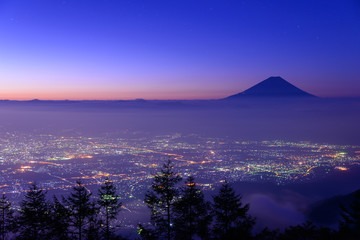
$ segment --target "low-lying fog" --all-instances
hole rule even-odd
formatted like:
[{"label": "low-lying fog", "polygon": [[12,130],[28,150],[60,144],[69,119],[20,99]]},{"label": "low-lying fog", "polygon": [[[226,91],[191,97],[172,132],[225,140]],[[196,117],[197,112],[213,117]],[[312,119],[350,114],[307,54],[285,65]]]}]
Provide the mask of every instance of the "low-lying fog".
[{"label": "low-lying fog", "polygon": [[40,101],[20,102],[0,102],[0,128],[4,131],[10,130],[21,131],[35,130],[60,134],[76,134],[95,135],[102,134],[106,132],[139,131],[157,135],[168,132],[191,133],[197,133],[212,136],[225,136],[243,139],[268,140],[274,139],[293,140],[306,140],[320,142],[346,144],[360,144],[360,99],[281,99],[259,100],[252,99],[234,102],[208,101],[136,101],[102,102],[44,102]]}]

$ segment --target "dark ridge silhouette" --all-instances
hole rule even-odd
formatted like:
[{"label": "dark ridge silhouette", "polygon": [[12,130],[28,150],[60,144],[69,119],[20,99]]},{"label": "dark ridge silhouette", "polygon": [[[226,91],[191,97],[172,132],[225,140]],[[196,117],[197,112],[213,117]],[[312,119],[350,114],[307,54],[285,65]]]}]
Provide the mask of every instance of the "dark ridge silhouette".
[{"label": "dark ridge silhouette", "polygon": [[311,221],[317,224],[328,225],[336,225],[341,218],[341,213],[342,211],[340,206],[342,205],[348,208],[352,203],[355,199],[356,194],[360,193],[360,189],[356,191],[346,195],[339,195],[326,199],[316,202],[309,206],[307,213],[307,215]]},{"label": "dark ridge silhouette", "polygon": [[245,97],[315,97],[315,96],[304,91],[298,88],[287,81],[280,77],[271,77],[267,79],[244,91],[240,93],[230,96],[224,99],[231,99],[231,100],[244,98]]}]

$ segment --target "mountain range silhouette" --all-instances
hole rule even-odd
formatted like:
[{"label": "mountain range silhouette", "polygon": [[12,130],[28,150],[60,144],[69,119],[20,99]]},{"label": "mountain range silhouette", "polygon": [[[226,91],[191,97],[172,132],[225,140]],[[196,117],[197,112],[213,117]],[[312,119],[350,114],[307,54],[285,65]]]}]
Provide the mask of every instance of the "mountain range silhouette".
[{"label": "mountain range silhouette", "polygon": [[235,99],[247,97],[315,97],[315,96],[304,91],[298,88],[287,81],[280,77],[271,77],[263,81],[244,91],[234,95],[232,95],[224,99]]}]

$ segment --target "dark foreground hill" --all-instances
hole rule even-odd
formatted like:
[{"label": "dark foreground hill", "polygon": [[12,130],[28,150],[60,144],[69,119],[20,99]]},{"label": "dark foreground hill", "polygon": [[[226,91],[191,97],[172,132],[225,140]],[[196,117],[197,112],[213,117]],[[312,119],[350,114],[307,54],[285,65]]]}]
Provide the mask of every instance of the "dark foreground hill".
[{"label": "dark foreground hill", "polygon": [[319,201],[309,206],[309,209],[307,214],[310,220],[318,224],[331,226],[332,225],[337,225],[341,218],[341,213],[342,211],[341,206],[348,208],[352,204],[356,197],[356,194],[360,194],[360,189],[356,191],[346,195],[339,195],[334,197]]}]

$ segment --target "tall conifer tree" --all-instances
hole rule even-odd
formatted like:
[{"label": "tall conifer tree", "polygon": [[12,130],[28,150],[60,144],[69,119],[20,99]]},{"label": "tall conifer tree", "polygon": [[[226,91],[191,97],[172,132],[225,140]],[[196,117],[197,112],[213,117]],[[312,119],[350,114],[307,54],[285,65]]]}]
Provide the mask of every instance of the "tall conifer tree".
[{"label": "tall conifer tree", "polygon": [[68,208],[66,208],[54,195],[53,200],[53,201],[51,205],[51,210],[50,215],[51,219],[50,226],[50,230],[49,239],[56,240],[64,240],[71,239],[69,235],[70,217],[70,212]]},{"label": "tall conifer tree", "polygon": [[218,194],[213,197],[213,212],[215,219],[214,234],[217,239],[231,240],[232,239],[247,239],[251,238],[251,231],[256,221],[248,214],[249,206],[248,204],[244,205],[241,201],[241,196],[236,194],[232,187],[227,182],[222,185]]},{"label": "tall conifer tree", "polygon": [[173,171],[173,165],[169,159],[163,166],[159,174],[153,176],[154,180],[151,186],[151,188],[147,193],[145,197],[145,202],[151,211],[151,219],[152,223],[155,228],[155,233],[158,237],[158,239],[166,239],[171,240],[173,233],[173,206],[177,199],[179,195],[179,191],[177,185],[181,181],[181,177]]},{"label": "tall conifer tree", "polygon": [[13,216],[14,211],[12,209],[11,202],[5,197],[4,193],[0,199],[0,238],[1,240],[5,240],[8,234],[12,229],[14,218],[14,214]]},{"label": "tall conifer tree", "polygon": [[104,217],[104,236],[106,240],[109,240],[113,234],[115,228],[111,226],[112,221],[116,220],[118,213],[120,212],[122,203],[120,201],[120,197],[116,192],[116,188],[112,182],[107,178],[106,179],[104,185],[102,185],[100,189],[98,195],[99,195],[98,206],[99,204],[101,210]]},{"label": "tall conifer tree", "polygon": [[191,176],[186,179],[185,186],[181,188],[181,196],[179,200],[174,204],[175,220],[174,221],[175,225],[176,239],[190,240],[194,239],[195,235],[196,235],[202,239],[209,239],[209,234],[208,227],[210,223],[211,219],[209,212],[210,204],[204,200],[204,196],[201,190],[197,187],[193,177]]},{"label": "tall conifer tree", "polygon": [[75,238],[79,240],[83,240],[88,232],[90,225],[92,219],[96,213],[96,209],[90,198],[92,195],[85,187],[79,179],[76,186],[74,186],[70,195],[66,200],[67,206],[70,211],[71,211],[70,216],[70,226],[72,230],[72,233]]},{"label": "tall conifer tree", "polygon": [[46,201],[46,192],[38,188],[35,183],[31,185],[29,190],[24,197],[20,204],[20,215],[18,219],[19,234],[18,239],[30,240],[37,239],[47,239],[49,224],[50,217],[49,214],[49,207]]}]

